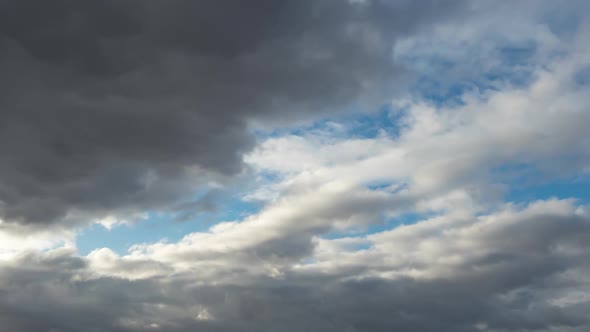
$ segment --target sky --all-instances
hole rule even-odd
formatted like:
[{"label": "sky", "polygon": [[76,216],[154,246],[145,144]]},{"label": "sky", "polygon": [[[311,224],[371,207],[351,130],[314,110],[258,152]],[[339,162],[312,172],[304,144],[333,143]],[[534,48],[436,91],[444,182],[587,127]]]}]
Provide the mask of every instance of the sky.
[{"label": "sky", "polygon": [[14,332],[132,332],[136,331],[287,332],[311,331],[334,332],[428,331],[445,332],[582,332],[590,329],[590,1],[347,0],[54,0],[0,0],[0,330]]}]

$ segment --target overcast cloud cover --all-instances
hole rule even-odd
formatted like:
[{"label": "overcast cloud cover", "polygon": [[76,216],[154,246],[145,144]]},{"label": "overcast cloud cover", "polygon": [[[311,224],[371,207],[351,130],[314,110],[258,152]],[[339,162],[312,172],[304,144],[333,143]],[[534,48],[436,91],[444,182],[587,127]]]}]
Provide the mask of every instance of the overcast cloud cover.
[{"label": "overcast cloud cover", "polygon": [[[590,7],[586,1],[550,1],[256,0],[82,1],[0,0],[0,331],[20,332],[243,331],[400,331],[581,332],[590,330],[590,95]],[[88,253],[79,250],[81,235],[92,227],[106,227],[113,236],[126,229],[124,253],[101,243]],[[154,229],[159,241],[144,243],[132,234],[149,218],[161,218],[166,234]],[[167,240],[187,223],[203,223],[201,229]],[[199,217],[208,213],[210,227]]]}]

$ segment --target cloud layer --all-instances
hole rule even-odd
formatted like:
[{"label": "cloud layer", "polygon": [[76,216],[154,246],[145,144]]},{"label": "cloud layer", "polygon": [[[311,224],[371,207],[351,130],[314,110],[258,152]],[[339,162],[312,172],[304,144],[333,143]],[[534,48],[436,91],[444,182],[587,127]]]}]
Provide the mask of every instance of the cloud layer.
[{"label": "cloud layer", "polygon": [[[488,3],[385,1],[156,1],[25,1],[0,1],[0,65],[3,69],[0,132],[0,327],[12,332],[250,331],[294,331],[580,332],[590,330],[590,197],[586,188],[590,169],[590,89],[589,8],[583,1],[558,6],[550,2],[522,2],[509,6]],[[80,226],[98,222],[116,233],[120,222],[143,218],[147,213],[179,210],[189,218],[217,204],[229,210],[237,208],[222,200],[228,196],[254,203],[260,209],[185,235],[179,240],[132,244],[126,253],[100,247],[83,256],[75,249]],[[380,112],[358,112],[358,108],[379,104],[385,97],[391,102]],[[557,183],[577,190],[543,192],[537,188]]]},{"label": "cloud layer", "polygon": [[12,331],[191,331],[198,328],[213,331],[292,331],[311,330],[334,331],[389,331],[393,329],[436,331],[584,331],[590,323],[586,314],[590,297],[588,291],[590,220],[587,207],[576,206],[570,201],[549,200],[537,202],[523,208],[507,206],[495,213],[483,216],[451,216],[431,218],[420,223],[368,236],[360,240],[372,243],[369,249],[355,250],[355,239],[320,240],[313,255],[314,262],[292,265],[280,265],[281,274],[274,274],[266,265],[274,263],[263,256],[238,255],[217,250],[213,260],[199,254],[177,255],[152,253],[152,257],[118,256],[104,248],[85,258],[75,257],[70,250],[58,249],[42,254],[23,254],[11,262],[3,264],[0,276],[2,293],[0,321]]}]

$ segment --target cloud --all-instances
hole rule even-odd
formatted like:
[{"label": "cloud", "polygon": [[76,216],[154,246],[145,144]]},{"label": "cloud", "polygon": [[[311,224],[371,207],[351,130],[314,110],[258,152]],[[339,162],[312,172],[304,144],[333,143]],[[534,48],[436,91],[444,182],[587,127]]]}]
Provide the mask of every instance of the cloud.
[{"label": "cloud", "polygon": [[[367,236],[373,247],[362,250],[327,250],[336,240],[327,240],[314,251],[314,262],[293,265],[280,277],[260,277],[238,272],[231,274],[232,265],[223,265],[223,252],[218,265],[201,265],[203,259],[197,256],[186,262],[193,265],[192,269],[159,276],[137,274],[138,266],[111,253],[100,251],[82,259],[63,249],[23,256],[2,266],[0,289],[3,294],[0,303],[2,325],[14,331],[46,330],[75,331],[189,331],[200,328],[212,331],[299,331],[305,329],[321,329],[325,331],[388,331],[392,329],[435,331],[560,331],[564,330],[581,331],[590,325],[585,310],[589,305],[583,285],[587,285],[590,224],[587,208],[566,200],[538,201],[526,207],[507,206],[494,213],[477,217],[438,217],[415,224]],[[226,279],[205,276],[197,271],[223,270]],[[97,263],[118,260],[119,268],[106,270]],[[162,266],[152,265],[150,269],[162,272]],[[104,271],[100,276],[88,273],[93,271]]]},{"label": "cloud", "polygon": [[402,72],[391,60],[390,48],[396,37],[427,27],[455,12],[457,2],[442,4],[435,1],[419,5],[407,2],[374,1],[358,4],[341,1],[258,1],[245,3],[240,1],[153,1],[51,2],[28,0],[1,2],[0,11],[2,90],[0,140],[1,161],[0,172],[0,216],[7,222],[44,225],[60,221],[74,223],[90,219],[160,209],[190,196],[209,179],[237,173],[242,168],[241,155],[253,146],[254,140],[248,128],[249,123],[303,118],[307,114],[342,108],[360,100],[383,95],[387,82]]},{"label": "cloud", "polygon": [[[542,22],[564,14],[547,2],[524,3],[514,6],[464,5],[460,2],[350,1],[260,1],[252,2],[202,1],[69,3],[5,2],[0,5],[1,46],[0,65],[7,74],[0,81],[7,95],[1,99],[0,156],[0,326],[11,331],[91,332],[174,331],[396,331],[581,332],[590,329],[590,206],[582,197],[533,199],[528,202],[508,202],[506,193],[518,186],[587,176],[590,163],[587,128],[590,87],[581,80],[590,62],[585,21],[570,26]],[[73,224],[95,221],[109,227],[157,209],[178,212],[181,219],[222,205],[229,178],[243,171],[250,177],[244,199],[260,201],[261,209],[237,220],[227,220],[173,242],[137,243],[124,254],[100,247],[83,257],[75,250]],[[356,135],[347,120],[327,112],[382,95],[386,89],[394,100],[375,136]],[[442,61],[454,68],[439,78],[448,87],[475,77],[492,84],[484,88],[460,90],[451,102],[413,93],[409,74],[434,76]],[[526,80],[516,82],[510,75],[495,79],[485,76],[523,69],[513,57],[502,58],[503,49],[526,44]],[[275,125],[333,115],[309,130],[273,131]],[[585,11],[581,1],[561,10],[570,13]],[[499,23],[503,13],[514,19],[506,26]],[[260,139],[255,143],[251,131],[255,128]]]},{"label": "cloud", "polygon": [[383,133],[371,138],[334,135],[330,130],[268,138],[244,159],[255,168],[278,176],[279,182],[260,189],[261,193],[252,193],[252,197],[272,197],[267,191],[287,192],[322,185],[329,182],[344,182],[351,186],[369,187],[375,184],[392,184],[400,191],[396,195],[416,199],[425,199],[447,194],[458,189],[493,189],[487,185],[510,185],[517,179],[506,174],[504,178],[497,176],[504,165],[524,165],[533,169],[546,178],[572,176],[585,169],[590,161],[588,141],[584,124],[590,121],[588,110],[588,86],[578,83],[574,77],[585,69],[589,60],[581,32],[566,56],[531,71],[532,81],[524,87],[515,86],[509,82],[499,83],[494,91],[468,91],[461,95],[462,102],[458,105],[440,105],[420,99],[395,99],[389,121],[396,127],[397,135]]}]

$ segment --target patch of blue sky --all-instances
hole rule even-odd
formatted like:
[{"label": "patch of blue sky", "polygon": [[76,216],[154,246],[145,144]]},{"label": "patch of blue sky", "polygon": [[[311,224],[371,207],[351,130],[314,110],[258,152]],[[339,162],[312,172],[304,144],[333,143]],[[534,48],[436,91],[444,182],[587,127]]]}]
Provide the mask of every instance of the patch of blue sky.
[{"label": "patch of blue sky", "polygon": [[276,183],[282,180],[283,179],[283,175],[278,171],[262,170],[260,170],[256,172],[257,178],[257,184],[269,184]]},{"label": "patch of blue sky", "polygon": [[577,177],[562,178],[544,181],[532,184],[520,185],[512,185],[507,192],[505,198],[509,202],[526,204],[538,200],[544,200],[553,198],[564,199],[568,199],[572,198],[577,200],[581,204],[590,204],[590,177],[586,176],[585,177],[575,176]]},{"label": "patch of blue sky", "polygon": [[370,183],[366,186],[369,190],[380,191],[385,190],[392,186],[392,183],[388,181],[377,181],[379,182],[374,182]]},{"label": "patch of blue sky", "polygon": [[590,176],[586,175],[576,175],[565,177],[547,177],[545,173],[533,165],[525,163],[509,163],[498,166],[491,171],[492,181],[499,183],[505,184],[506,188],[505,197],[505,201],[520,204],[526,204],[538,200],[544,200],[552,198],[566,199],[573,198],[584,204],[590,203]]},{"label": "patch of blue sky", "polygon": [[273,130],[255,130],[253,133],[258,140],[264,140],[270,138],[276,138],[290,135],[301,136],[307,133],[320,130],[324,130],[329,128],[329,124],[333,121],[329,118],[322,118],[317,120],[312,123],[298,126],[285,127],[285,126],[271,129]]},{"label": "patch of blue sky", "polygon": [[439,214],[441,212],[419,212],[409,211],[411,212],[406,212],[399,215],[387,218],[381,223],[368,226],[364,233],[369,234],[373,234],[391,230],[399,226],[416,224],[417,223],[433,217]]},{"label": "patch of blue sky", "polygon": [[431,77],[425,76],[418,80],[413,89],[420,99],[424,100],[438,107],[447,106],[453,107],[462,105],[464,104],[463,95],[467,92],[475,89],[475,84],[468,82],[461,82],[453,84],[439,80],[433,79]]},{"label": "patch of blue sky", "polygon": [[400,109],[393,109],[392,105],[388,104],[382,106],[374,112],[368,112],[353,114],[346,116],[336,120],[339,123],[343,124],[345,128],[345,136],[349,138],[362,138],[373,139],[385,133],[388,137],[398,137],[402,128],[400,121],[404,115],[404,110]]},{"label": "patch of blue sky", "polygon": [[213,225],[222,221],[242,220],[246,216],[259,211],[260,205],[255,202],[245,201],[236,196],[219,203],[220,208],[211,211],[197,212],[189,220],[178,221],[178,215],[167,213],[149,213],[147,218],[132,224],[116,225],[110,230],[97,223],[80,231],[76,241],[79,253],[85,255],[96,249],[106,247],[120,254],[125,254],[132,245],[143,243],[153,243],[161,241],[174,242],[178,241],[189,233],[206,231]]},{"label": "patch of blue sky", "polygon": [[251,215],[260,211],[264,204],[256,201],[245,200],[240,196],[236,196],[231,199],[221,204],[219,209],[215,213],[211,213],[206,220],[208,228],[217,222],[222,221],[232,221],[241,220],[247,216]]},{"label": "patch of blue sky", "polygon": [[367,189],[377,191],[386,191],[393,194],[408,188],[408,184],[403,182],[380,181],[372,181],[374,182],[367,183],[366,186]]},{"label": "patch of blue sky", "polygon": [[415,72],[416,80],[410,91],[412,95],[419,99],[427,101],[437,106],[458,106],[463,104],[463,96],[467,93],[474,93],[483,94],[489,91],[497,91],[507,86],[511,88],[525,87],[531,82],[537,65],[536,58],[538,51],[538,46],[533,40],[515,44],[504,43],[497,41],[498,46],[492,50],[490,54],[481,54],[477,47],[467,47],[462,56],[453,55],[446,57],[442,55],[429,53],[406,56],[400,60]]},{"label": "patch of blue sky", "polygon": [[135,224],[129,225],[125,224],[121,225],[116,225],[110,230],[99,224],[94,224],[91,226],[81,230],[76,239],[77,249],[81,255],[85,255],[96,249],[103,248],[108,248],[120,254],[126,253],[128,248],[135,244],[157,242],[170,236],[171,229],[167,218],[155,215],[149,215],[147,219],[140,221]]},{"label": "patch of blue sky", "polygon": [[331,231],[323,235],[322,238],[329,239],[337,239],[349,237],[360,237],[368,235],[375,234],[391,230],[404,225],[411,225],[438,215],[441,212],[420,212],[408,211],[392,217],[383,217],[382,222],[372,224],[353,228],[342,231]]},{"label": "patch of blue sky", "polygon": [[257,137],[261,140],[292,135],[296,136],[319,135],[323,135],[332,138],[341,138],[345,139],[364,138],[370,139],[375,138],[385,133],[388,137],[395,137],[399,136],[401,128],[400,121],[404,114],[404,109],[393,109],[392,104],[384,104],[374,110],[351,113],[345,113],[320,119],[308,125],[286,128],[281,128],[268,132],[257,132]]}]

